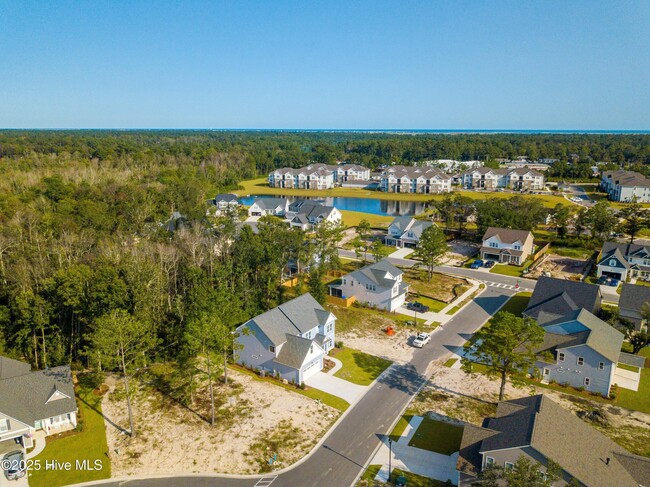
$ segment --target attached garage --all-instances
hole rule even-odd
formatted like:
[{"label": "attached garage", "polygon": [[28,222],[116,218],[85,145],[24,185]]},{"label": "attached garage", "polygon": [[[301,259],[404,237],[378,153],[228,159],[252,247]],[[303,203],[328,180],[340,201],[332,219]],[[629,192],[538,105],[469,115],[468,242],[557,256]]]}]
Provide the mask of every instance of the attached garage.
[{"label": "attached garage", "polygon": [[302,381],[306,381],[310,377],[322,370],[323,366],[323,357],[321,356],[306,365],[302,369]]}]

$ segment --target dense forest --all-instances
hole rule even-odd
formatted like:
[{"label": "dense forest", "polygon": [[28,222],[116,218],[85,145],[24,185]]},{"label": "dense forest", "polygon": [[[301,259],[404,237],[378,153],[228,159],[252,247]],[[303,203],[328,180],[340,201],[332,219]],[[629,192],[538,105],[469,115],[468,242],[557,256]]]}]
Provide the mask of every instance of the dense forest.
[{"label": "dense forest", "polygon": [[[320,262],[308,280],[317,295],[320,273],[337,264],[332,242],[336,240],[335,230],[327,229],[313,241],[272,222],[260,225],[260,234],[238,229],[227,219],[207,219],[205,201],[217,192],[231,190],[243,179],[264,175],[276,167],[345,160],[377,167],[391,162],[410,163],[439,158],[488,160],[520,156],[556,158],[567,164],[578,157],[580,161],[610,161],[617,166],[650,168],[650,135],[393,134],[294,132],[124,131],[0,131],[0,352],[30,361],[36,368],[71,362],[83,367],[101,361],[96,349],[102,345],[97,328],[126,315],[150,338],[141,341],[152,345],[142,354],[154,358],[176,357],[196,350],[196,336],[208,315],[224,329],[219,347],[227,347],[228,332],[248,318],[283,301],[280,279],[287,260]],[[186,224],[173,232],[166,224],[175,211],[183,215]]]}]

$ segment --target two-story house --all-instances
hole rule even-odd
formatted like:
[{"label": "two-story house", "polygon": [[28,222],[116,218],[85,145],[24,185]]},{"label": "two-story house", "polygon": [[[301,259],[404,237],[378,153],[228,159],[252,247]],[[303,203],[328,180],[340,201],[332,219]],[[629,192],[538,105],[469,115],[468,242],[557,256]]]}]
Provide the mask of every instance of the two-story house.
[{"label": "two-story house", "polygon": [[301,384],[310,377],[322,370],[324,357],[335,345],[335,316],[320,305],[308,292],[300,296],[253,318],[238,327],[236,331],[237,355],[237,363],[249,367],[259,369],[297,384]]},{"label": "two-story house", "polygon": [[614,171],[603,171],[600,185],[601,189],[607,193],[610,200],[622,202],[631,202],[635,200],[640,203],[650,203],[650,179],[639,173],[631,171],[621,170]]},{"label": "two-story house", "polygon": [[15,445],[17,439],[23,447],[30,448],[33,444],[33,436],[40,430],[46,435],[54,434],[76,428],[77,421],[77,408],[71,371],[69,366],[55,367],[39,371],[32,371],[30,364],[0,356],[0,445],[8,441]]},{"label": "two-story house", "polygon": [[391,166],[382,172],[380,179],[379,189],[384,192],[405,193],[439,194],[451,191],[452,177],[441,170],[433,167],[401,166]]},{"label": "two-story house", "polygon": [[236,211],[239,206],[238,196],[234,194],[218,194],[212,199],[208,200],[208,207],[207,214],[210,215],[218,216]]},{"label": "two-story house", "polygon": [[263,197],[259,197],[254,200],[253,204],[249,207],[248,212],[249,216],[262,216],[273,215],[283,217],[289,209],[289,202],[287,198]]},{"label": "two-story house", "polygon": [[619,301],[619,317],[632,323],[637,331],[647,328],[648,323],[643,314],[645,311],[650,309],[650,287],[641,285],[637,285],[626,283],[622,283],[621,293]]},{"label": "two-story house", "polygon": [[386,260],[382,260],[343,276],[338,282],[329,286],[331,296],[347,298],[355,295],[357,302],[370,305],[384,310],[393,311],[404,304],[408,290],[408,285],[402,280],[403,272]]},{"label": "two-story house", "polygon": [[311,229],[325,221],[335,224],[341,223],[342,215],[338,209],[332,206],[327,206],[316,202],[305,200],[297,200],[289,205],[286,217],[292,227],[299,228],[304,231]]},{"label": "two-story house", "polygon": [[536,320],[541,313],[558,318],[577,311],[581,309],[585,309],[596,316],[601,308],[602,294],[599,286],[584,282],[541,276],[538,280],[527,307],[522,314]]},{"label": "two-story house", "polygon": [[625,280],[636,277],[645,279],[650,278],[650,245],[633,244],[614,242],[604,242],[602,250],[597,265],[597,277],[601,276],[612,277],[621,280]]},{"label": "two-story house", "polygon": [[533,234],[528,231],[489,227],[486,231],[483,237],[483,242],[480,251],[481,258],[485,260],[492,260],[497,262],[518,265],[522,265],[533,252],[534,248]]},{"label": "two-story house", "polygon": [[417,220],[413,218],[404,216],[400,216],[395,218],[388,227],[385,239],[386,245],[393,245],[397,247],[417,247],[423,231],[435,224],[429,221]]},{"label": "two-story house", "polygon": [[621,349],[624,339],[623,334],[585,309],[580,309],[558,318],[555,314],[548,315],[543,312],[537,318],[538,324],[544,328],[545,333],[544,342],[535,349],[538,358],[536,365],[541,374],[541,379],[546,382],[554,381],[561,384],[566,384],[609,397],[611,387],[614,383],[618,362],[626,360],[621,358]]},{"label": "two-story house", "polygon": [[559,480],[554,483],[554,487],[563,487],[570,483],[588,487],[637,487],[650,485],[650,459],[632,454],[544,394],[499,402],[494,418],[485,418],[481,427],[468,423],[464,425],[457,465],[459,474],[458,487],[467,487],[474,485],[480,472],[493,465],[511,469],[522,456],[539,467],[540,475],[545,475],[550,461],[560,466]]}]

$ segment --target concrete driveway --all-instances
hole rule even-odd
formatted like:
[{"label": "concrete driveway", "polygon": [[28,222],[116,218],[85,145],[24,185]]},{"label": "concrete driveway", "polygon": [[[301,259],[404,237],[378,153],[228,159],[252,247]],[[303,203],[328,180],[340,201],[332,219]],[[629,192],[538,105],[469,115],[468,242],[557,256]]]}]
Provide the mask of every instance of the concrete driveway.
[{"label": "concrete driveway", "polygon": [[616,291],[617,287],[613,287],[608,285],[600,285],[600,289],[604,300],[616,304],[618,304],[620,296]]},{"label": "concrete driveway", "polygon": [[618,367],[615,373],[613,382],[622,388],[628,389],[634,391],[638,391],[640,383],[640,373],[635,372],[623,369]]},{"label": "concrete driveway", "polygon": [[403,247],[405,248],[400,248],[394,252],[389,255],[390,258],[403,259],[414,252],[415,250],[416,249],[409,248]]},{"label": "concrete driveway", "polygon": [[360,398],[367,389],[367,386],[361,386],[345,380],[323,372],[319,372],[305,381],[305,383],[309,386],[323,391],[341,398],[345,400],[352,405]]}]

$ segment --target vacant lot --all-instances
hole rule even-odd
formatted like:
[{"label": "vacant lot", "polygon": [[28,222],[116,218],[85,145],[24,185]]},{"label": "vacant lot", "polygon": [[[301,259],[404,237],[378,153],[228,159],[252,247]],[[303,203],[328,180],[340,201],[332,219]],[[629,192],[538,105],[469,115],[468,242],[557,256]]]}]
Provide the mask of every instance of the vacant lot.
[{"label": "vacant lot", "polygon": [[391,365],[391,361],[350,348],[334,350],[331,355],[338,359],[343,363],[343,367],[335,374],[335,376],[357,384],[365,386],[370,384],[387,368]]},{"label": "vacant lot", "polygon": [[431,281],[427,281],[428,277],[426,270],[405,269],[403,277],[404,281],[410,285],[409,291],[413,294],[419,294],[445,303],[449,303],[456,297],[461,295],[472,286],[464,279],[438,273],[433,273]]},{"label": "vacant lot", "polygon": [[114,476],[206,472],[243,473],[256,473],[269,470],[268,459],[277,453],[277,468],[287,466],[304,456],[338,417],[338,411],[307,397],[233,370],[229,385],[218,382],[215,393],[218,407],[215,426],[209,425],[209,394],[205,383],[196,392],[194,404],[186,407],[141,382],[133,381],[134,395],[134,410],[138,436],[133,439],[121,432],[128,427],[122,382],[111,378],[108,382],[110,389],[103,402],[109,447]]},{"label": "vacant lot", "polygon": [[541,276],[544,272],[549,272],[553,278],[575,278],[581,275],[586,265],[586,261],[585,259],[563,256],[556,254],[550,254],[542,264],[540,265],[531,273],[526,277],[531,277],[535,278]]}]

